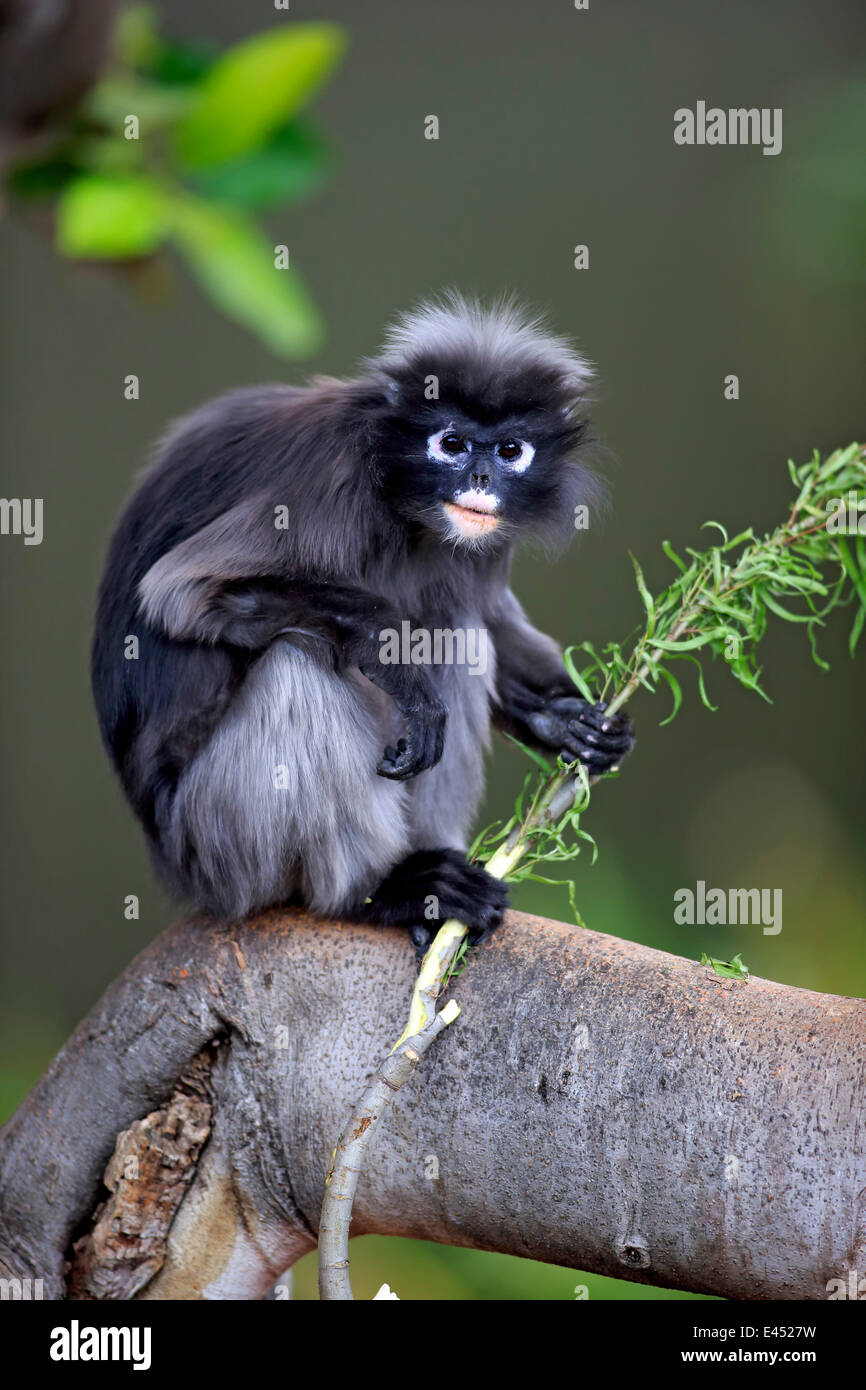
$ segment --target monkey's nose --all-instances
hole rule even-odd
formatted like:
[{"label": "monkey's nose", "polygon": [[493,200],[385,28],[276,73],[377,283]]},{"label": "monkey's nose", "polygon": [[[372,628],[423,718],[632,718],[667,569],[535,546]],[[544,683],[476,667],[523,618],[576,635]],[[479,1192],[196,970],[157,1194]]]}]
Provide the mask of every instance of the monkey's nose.
[{"label": "monkey's nose", "polygon": [[473,472],[471,475],[472,484],[479,489],[486,489],[490,483],[490,476],[486,473]]}]

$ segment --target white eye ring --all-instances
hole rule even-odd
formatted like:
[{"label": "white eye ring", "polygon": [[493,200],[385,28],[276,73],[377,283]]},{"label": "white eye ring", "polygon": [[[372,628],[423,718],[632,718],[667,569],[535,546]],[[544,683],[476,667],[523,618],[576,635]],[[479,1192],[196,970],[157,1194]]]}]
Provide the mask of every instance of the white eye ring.
[{"label": "white eye ring", "polygon": [[501,466],[506,470],[522,474],[532,463],[535,453],[535,447],[526,441],[517,440],[521,447],[521,453],[517,458],[510,460],[499,459]]},{"label": "white eye ring", "polygon": [[[457,433],[453,423],[428,437],[427,444],[427,457],[433,461],[460,466],[460,462],[464,454],[449,454],[441,448],[441,440],[450,433]],[[471,441],[464,441],[465,453],[471,453],[472,449]]]}]

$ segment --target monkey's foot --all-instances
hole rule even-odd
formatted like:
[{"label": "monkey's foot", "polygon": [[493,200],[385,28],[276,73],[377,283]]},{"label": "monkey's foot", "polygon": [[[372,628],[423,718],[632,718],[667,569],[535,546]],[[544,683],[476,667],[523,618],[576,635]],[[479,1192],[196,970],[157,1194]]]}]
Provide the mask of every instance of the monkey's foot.
[{"label": "monkey's foot", "polygon": [[500,924],[508,901],[507,889],[504,883],[488,874],[481,865],[469,863],[461,852],[451,849],[417,851],[398,864],[375,892],[365,910],[366,919],[382,925],[407,925],[417,953],[424,953],[441,925],[450,918],[455,918],[467,925],[470,944],[476,944]]}]

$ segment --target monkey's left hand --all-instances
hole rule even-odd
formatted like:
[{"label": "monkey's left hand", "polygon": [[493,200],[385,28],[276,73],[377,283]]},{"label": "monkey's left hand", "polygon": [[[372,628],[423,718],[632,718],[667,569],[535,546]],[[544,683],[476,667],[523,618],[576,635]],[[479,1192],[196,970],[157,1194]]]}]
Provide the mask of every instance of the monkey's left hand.
[{"label": "monkey's left hand", "polygon": [[623,712],[608,717],[604,701],[594,705],[577,695],[557,693],[542,701],[539,708],[524,712],[523,720],[538,745],[561,755],[566,763],[579,759],[590,775],[600,775],[619,765],[631,750],[635,741],[630,719]]}]

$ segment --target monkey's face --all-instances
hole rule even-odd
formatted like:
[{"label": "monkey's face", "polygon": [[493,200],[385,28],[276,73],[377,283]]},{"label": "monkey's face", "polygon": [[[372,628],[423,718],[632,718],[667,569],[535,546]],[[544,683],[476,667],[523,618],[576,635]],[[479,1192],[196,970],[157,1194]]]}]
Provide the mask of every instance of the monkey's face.
[{"label": "monkey's face", "polygon": [[425,456],[436,472],[439,484],[438,493],[448,539],[475,545],[490,537],[504,525],[513,524],[521,510],[519,490],[514,483],[532,466],[538,444],[525,437],[529,432],[520,421],[503,421],[486,430],[470,420],[450,419],[425,439]]},{"label": "monkey's face", "polygon": [[503,539],[560,523],[571,504],[575,467],[568,456],[584,430],[559,411],[553,414],[537,410],[481,417],[451,404],[426,412],[415,421],[403,421],[391,434],[385,446],[386,488],[397,509],[445,542],[476,549],[498,546]]}]

